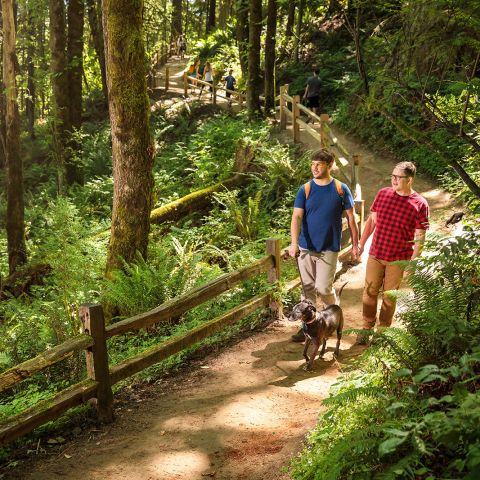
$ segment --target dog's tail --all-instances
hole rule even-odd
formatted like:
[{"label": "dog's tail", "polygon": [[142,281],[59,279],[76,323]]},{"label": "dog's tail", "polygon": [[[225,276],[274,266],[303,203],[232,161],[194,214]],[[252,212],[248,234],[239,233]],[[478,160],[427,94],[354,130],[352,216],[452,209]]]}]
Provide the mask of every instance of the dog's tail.
[{"label": "dog's tail", "polygon": [[340,299],[342,292],[344,288],[348,283],[348,281],[341,286],[339,290],[336,294],[337,300],[337,304],[339,307],[340,303]]}]

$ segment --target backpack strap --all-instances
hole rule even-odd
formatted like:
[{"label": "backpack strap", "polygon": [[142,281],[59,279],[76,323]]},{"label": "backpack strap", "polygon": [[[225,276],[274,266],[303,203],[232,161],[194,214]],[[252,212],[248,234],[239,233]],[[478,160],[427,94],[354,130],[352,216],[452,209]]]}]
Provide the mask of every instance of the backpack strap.
[{"label": "backpack strap", "polygon": [[[344,208],[344,193],[342,184],[338,179],[334,179],[335,184],[337,192],[342,202],[342,208]],[[304,184],[305,195],[305,199],[308,199],[308,197],[310,193],[311,188],[310,181],[308,181],[308,182]]]}]

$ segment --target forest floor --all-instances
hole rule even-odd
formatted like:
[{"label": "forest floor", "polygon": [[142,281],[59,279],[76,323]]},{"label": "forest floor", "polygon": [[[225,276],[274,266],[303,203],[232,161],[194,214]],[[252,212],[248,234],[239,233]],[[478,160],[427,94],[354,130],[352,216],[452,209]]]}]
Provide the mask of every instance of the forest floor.
[{"label": "forest floor", "polygon": [[[364,347],[354,346],[353,335],[343,336],[339,361],[332,358],[335,339],[331,338],[324,358],[315,361],[314,372],[303,372],[302,344],[290,342],[290,337],[299,327],[284,320],[268,325],[262,330],[240,337],[226,348],[189,363],[188,367],[179,373],[150,384],[134,384],[115,395],[116,421],[110,425],[85,429],[72,440],[60,445],[42,448],[12,471],[0,474],[1,479],[142,480],[161,480],[213,478],[219,480],[273,480],[290,478],[286,469],[292,457],[303,448],[306,435],[313,429],[322,410],[322,401],[343,370],[348,367]],[[336,131],[337,138],[349,151],[362,155],[361,174],[363,194],[368,209],[378,189],[390,183],[389,176],[396,161],[389,153],[370,151],[355,140]],[[347,328],[361,328],[361,299],[365,262],[348,268],[337,280],[337,285],[348,282],[341,299]],[[416,190],[426,197],[431,207],[433,230],[444,229],[445,220],[454,212],[454,205],[449,195],[427,178],[420,176],[415,181]],[[180,72],[180,62],[175,63],[174,77]],[[281,135],[287,141],[288,132]]]}]

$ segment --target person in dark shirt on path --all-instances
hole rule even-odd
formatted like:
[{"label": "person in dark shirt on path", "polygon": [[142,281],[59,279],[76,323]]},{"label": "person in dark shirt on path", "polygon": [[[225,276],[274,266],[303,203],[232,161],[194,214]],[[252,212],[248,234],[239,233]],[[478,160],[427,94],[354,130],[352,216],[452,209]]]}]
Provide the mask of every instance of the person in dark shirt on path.
[{"label": "person in dark shirt on path", "polygon": [[[235,90],[235,86],[236,80],[233,76],[233,69],[229,69],[229,75],[224,78],[225,86],[227,90],[231,90],[231,91]],[[226,97],[228,100],[228,106],[230,107],[232,102],[231,97],[231,92],[226,92]]]},{"label": "person in dark shirt on path", "polygon": [[[429,207],[427,201],[413,190],[412,186],[416,170],[415,164],[409,162],[400,162],[395,167],[391,176],[391,187],[381,189],[377,194],[371,208],[371,214],[366,223],[360,241],[360,253],[363,252],[367,239],[373,234],[373,238],[366,267],[365,283],[363,294],[363,328],[369,330],[373,329],[376,322],[377,310],[377,301],[380,290],[383,285],[383,291],[398,290],[404,274],[404,265],[399,265],[396,261],[414,259],[420,255],[426,231],[429,227]],[[395,297],[384,293],[382,304],[379,315],[379,329],[391,326],[396,306]],[[364,345],[368,344],[368,337],[364,335],[358,335],[356,344]]]},{"label": "person in dark shirt on path", "polygon": [[307,83],[303,97],[304,100],[307,99],[307,107],[313,111],[313,113],[318,115],[319,103],[320,88],[321,82],[319,76],[319,69],[315,68],[313,74],[313,76],[308,78]]}]

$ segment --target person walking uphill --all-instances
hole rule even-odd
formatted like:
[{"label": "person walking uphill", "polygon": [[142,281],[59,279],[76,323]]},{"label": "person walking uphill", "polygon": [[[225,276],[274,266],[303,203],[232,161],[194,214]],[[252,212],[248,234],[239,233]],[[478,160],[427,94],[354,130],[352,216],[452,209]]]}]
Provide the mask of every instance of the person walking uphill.
[{"label": "person walking uphill", "polygon": [[[298,263],[304,291],[302,295],[313,302],[318,309],[336,303],[336,297],[333,285],[337,262],[338,253],[341,245],[342,215],[345,210],[352,241],[352,256],[355,260],[358,256],[358,229],[355,221],[353,197],[348,187],[331,176],[331,171],[334,161],[333,154],[324,149],[315,152],[312,158],[311,169],[314,178],[301,187],[298,191],[295,200],[291,223],[291,243],[288,249],[288,253],[292,258],[298,256]],[[293,341],[303,341],[304,337],[302,329],[296,334],[291,337]]]},{"label": "person walking uphill", "polygon": [[[392,262],[414,259],[420,255],[426,231],[429,227],[429,207],[427,201],[412,189],[413,182],[416,172],[416,166],[410,162],[400,162],[395,167],[391,176],[391,187],[381,189],[377,194],[371,208],[371,215],[367,221],[360,242],[360,255],[363,251],[367,240],[374,233],[366,268],[365,282],[363,294],[363,329],[372,330],[376,322],[378,294],[383,284],[383,291],[398,290],[403,277],[404,267]],[[395,300],[392,296],[384,294],[379,316],[379,328],[387,327],[391,325],[396,306]],[[359,335],[355,344],[366,345],[368,341],[367,335]]]},{"label": "person walking uphill", "polygon": [[321,82],[319,76],[319,69],[314,69],[313,76],[308,78],[307,83],[303,97],[303,99],[307,99],[307,107],[313,111],[314,113],[318,115],[320,90]]}]

